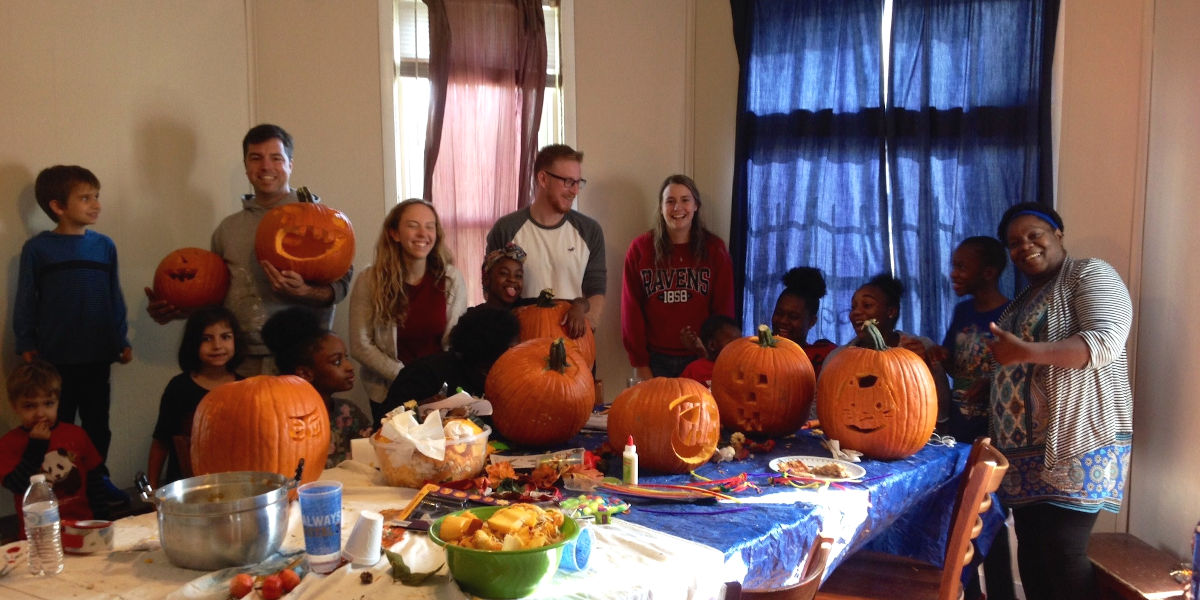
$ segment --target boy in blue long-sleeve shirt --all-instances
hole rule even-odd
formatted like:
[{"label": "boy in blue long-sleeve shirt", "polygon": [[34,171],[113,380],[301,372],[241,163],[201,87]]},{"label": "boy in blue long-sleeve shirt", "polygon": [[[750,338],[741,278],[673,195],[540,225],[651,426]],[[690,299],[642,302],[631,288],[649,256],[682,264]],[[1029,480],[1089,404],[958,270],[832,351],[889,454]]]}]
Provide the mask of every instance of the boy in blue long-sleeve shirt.
[{"label": "boy in blue long-sleeve shirt", "polygon": [[111,363],[129,363],[133,353],[127,337],[126,307],[119,283],[116,247],[110,238],[87,228],[97,221],[100,211],[100,183],[93,173],[84,167],[58,165],[42,170],[35,183],[35,197],[40,207],[56,224],[55,229],[37,234],[23,244],[14,316],[17,351],[27,363],[38,357],[52,364],[62,376],[58,422],[73,423],[78,410],[80,423],[102,456],[106,458],[112,435],[109,426]]}]

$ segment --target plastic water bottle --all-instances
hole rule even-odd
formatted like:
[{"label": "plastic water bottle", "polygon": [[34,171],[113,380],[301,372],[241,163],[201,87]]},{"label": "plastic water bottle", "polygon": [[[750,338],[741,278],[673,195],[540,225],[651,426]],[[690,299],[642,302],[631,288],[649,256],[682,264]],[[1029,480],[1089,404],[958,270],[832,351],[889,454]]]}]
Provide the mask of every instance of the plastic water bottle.
[{"label": "plastic water bottle", "polygon": [[54,575],[62,572],[64,566],[60,530],[60,519],[58,505],[53,491],[44,474],[37,474],[30,478],[30,486],[25,495],[22,503],[26,535],[29,543],[28,554],[30,572],[35,575]]}]

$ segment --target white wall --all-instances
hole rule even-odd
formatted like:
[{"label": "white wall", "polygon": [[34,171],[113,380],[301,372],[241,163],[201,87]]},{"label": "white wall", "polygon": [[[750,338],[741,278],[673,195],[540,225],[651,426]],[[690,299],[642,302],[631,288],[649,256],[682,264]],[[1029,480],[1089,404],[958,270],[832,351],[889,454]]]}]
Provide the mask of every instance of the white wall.
[{"label": "white wall", "polygon": [[1158,0],[1153,21],[1153,64],[1149,118],[1149,153],[1142,258],[1142,282],[1139,321],[1138,367],[1135,391],[1135,472],[1130,530],[1146,540],[1181,557],[1190,556],[1191,530],[1200,518],[1200,455],[1196,442],[1200,424],[1200,393],[1192,378],[1200,352],[1200,339],[1193,335],[1200,312],[1200,284],[1194,262],[1200,255],[1200,240],[1195,233],[1200,217],[1200,112],[1196,109],[1200,91],[1200,69],[1195,62],[1200,53],[1200,4],[1190,0]]}]

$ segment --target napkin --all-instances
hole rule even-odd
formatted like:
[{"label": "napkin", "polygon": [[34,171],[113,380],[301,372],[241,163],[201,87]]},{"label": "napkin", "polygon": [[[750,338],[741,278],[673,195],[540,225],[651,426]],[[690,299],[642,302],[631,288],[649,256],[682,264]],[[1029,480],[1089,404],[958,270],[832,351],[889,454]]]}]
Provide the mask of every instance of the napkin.
[{"label": "napkin", "polygon": [[403,464],[408,462],[414,450],[432,459],[440,461],[444,458],[446,440],[440,413],[436,411],[430,412],[422,423],[418,423],[415,413],[402,407],[387,414],[382,422],[381,435],[391,440],[395,445],[388,451],[394,464]]},{"label": "napkin", "polygon": [[830,439],[822,440],[822,445],[830,451],[833,458],[855,463],[861,462],[862,453],[860,451],[848,449],[841,449],[839,440]]},{"label": "napkin", "polygon": [[441,400],[418,406],[419,415],[423,417],[434,411],[440,412],[441,409],[451,410],[462,407],[466,408],[468,414],[474,416],[486,416],[494,414],[492,404],[488,400],[481,398],[476,398],[464,391],[460,392]]}]

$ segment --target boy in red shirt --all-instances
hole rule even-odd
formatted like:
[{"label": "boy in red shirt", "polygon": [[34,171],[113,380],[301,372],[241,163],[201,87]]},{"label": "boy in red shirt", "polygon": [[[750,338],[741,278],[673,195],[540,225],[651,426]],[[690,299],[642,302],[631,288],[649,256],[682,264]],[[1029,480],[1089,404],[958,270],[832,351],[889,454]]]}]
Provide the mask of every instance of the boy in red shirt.
[{"label": "boy in red shirt", "polygon": [[21,503],[33,474],[44,473],[55,494],[62,520],[82,520],[107,517],[105,501],[94,497],[102,488],[99,467],[102,461],[99,453],[83,429],[71,423],[58,422],[57,415],[62,380],[52,364],[35,358],[30,362],[19,365],[7,378],[7,390],[12,407],[20,419],[20,425],[0,438],[0,478],[4,487],[13,492],[22,536],[24,538],[24,520]]}]

